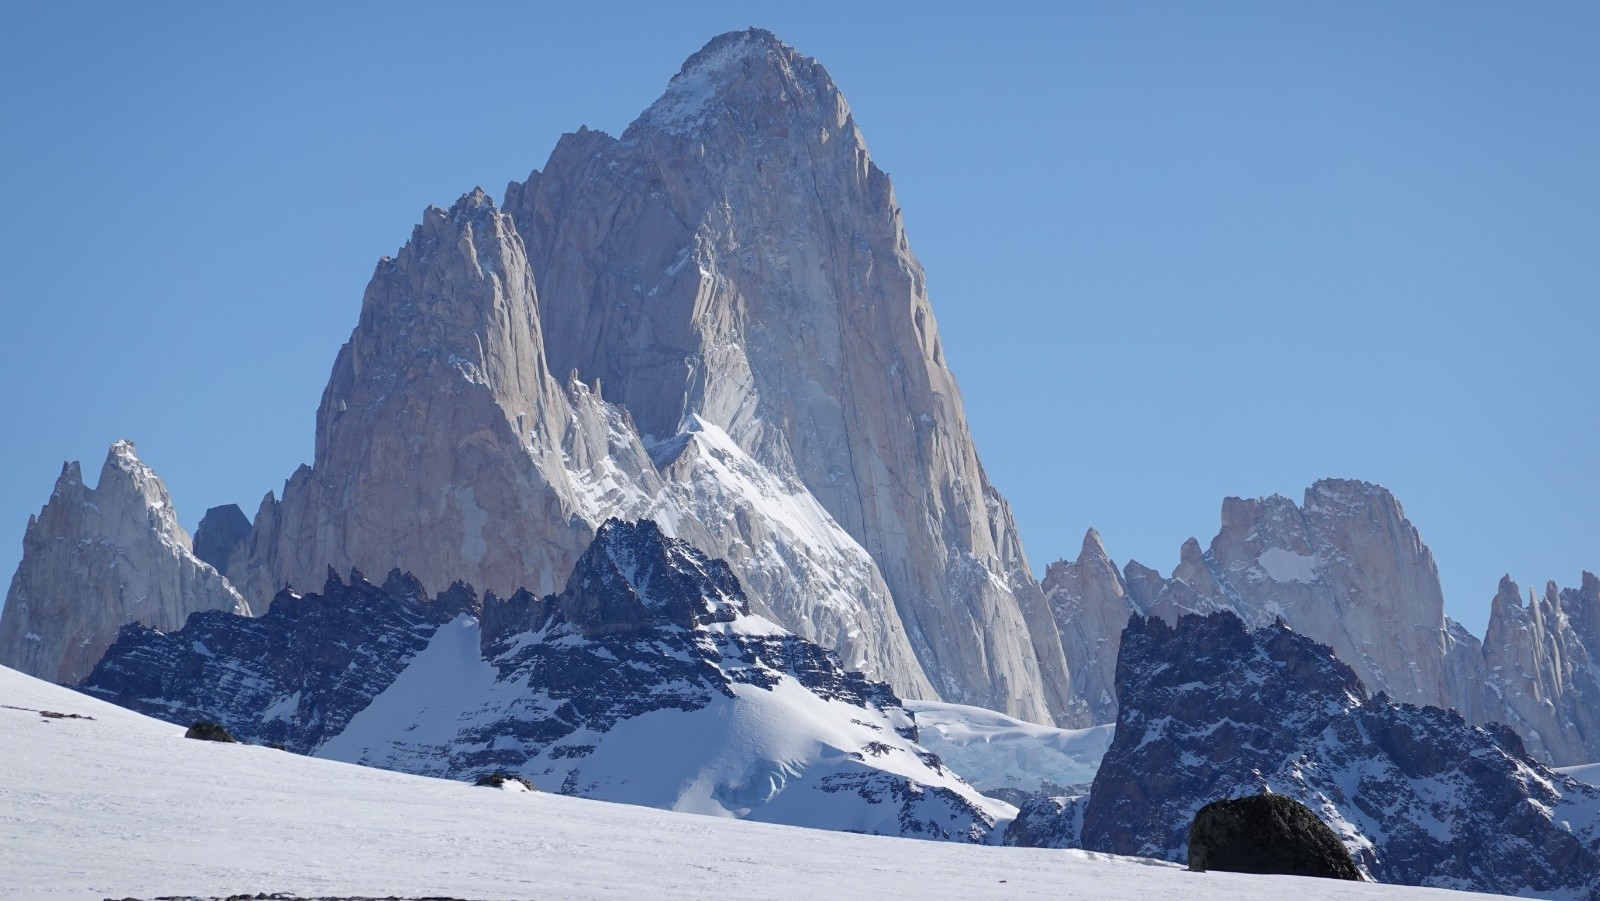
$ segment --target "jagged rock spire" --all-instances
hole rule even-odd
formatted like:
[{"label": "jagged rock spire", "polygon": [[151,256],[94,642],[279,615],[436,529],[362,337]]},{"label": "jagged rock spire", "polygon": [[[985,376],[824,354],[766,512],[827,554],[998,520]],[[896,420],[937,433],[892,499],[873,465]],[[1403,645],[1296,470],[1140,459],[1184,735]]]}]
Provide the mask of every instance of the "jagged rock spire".
[{"label": "jagged rock spire", "polygon": [[217,609],[248,613],[250,609],[222,576],[191,553],[189,536],[181,527],[165,484],[138,458],[133,442],[122,439],[111,445],[95,488],[85,486],[78,462],[65,463],[48,502],[37,517],[31,517],[24,537],[23,557],[11,582],[0,624],[0,663],[41,678],[72,685],[87,675],[124,624],[136,621],[155,629],[178,629],[194,611]]}]

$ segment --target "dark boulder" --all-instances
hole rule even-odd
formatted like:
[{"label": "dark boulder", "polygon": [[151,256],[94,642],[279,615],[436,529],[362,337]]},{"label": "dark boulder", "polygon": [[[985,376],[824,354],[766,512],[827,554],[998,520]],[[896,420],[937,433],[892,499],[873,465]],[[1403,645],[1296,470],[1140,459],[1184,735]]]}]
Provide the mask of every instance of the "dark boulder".
[{"label": "dark boulder", "polygon": [[531,782],[523,777],[497,772],[482,777],[475,781],[476,786],[503,788],[508,784],[519,785],[529,792],[537,792],[538,790]]},{"label": "dark boulder", "polygon": [[1361,876],[1336,834],[1304,805],[1284,795],[1267,793],[1214,802],[1199,809],[1188,831],[1189,869],[1202,872],[1210,869],[1242,873],[1293,875],[1361,881]]},{"label": "dark boulder", "polygon": [[193,723],[185,733],[186,738],[235,744],[236,740],[222,724],[212,721],[201,720]]}]

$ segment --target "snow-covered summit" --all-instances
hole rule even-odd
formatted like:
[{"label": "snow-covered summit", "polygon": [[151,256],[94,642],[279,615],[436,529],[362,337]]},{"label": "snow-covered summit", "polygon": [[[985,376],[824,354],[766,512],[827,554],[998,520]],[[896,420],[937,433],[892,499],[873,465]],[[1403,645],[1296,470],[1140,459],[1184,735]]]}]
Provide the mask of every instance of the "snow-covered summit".
[{"label": "snow-covered summit", "polygon": [[753,28],[718,35],[690,57],[671,80],[662,96],[643,112],[623,134],[624,142],[650,130],[690,136],[735,108],[760,104],[777,110],[785,106],[798,110],[809,105],[813,116],[824,112],[837,122],[848,110],[825,69],[816,60],[803,56],[765,29]]}]

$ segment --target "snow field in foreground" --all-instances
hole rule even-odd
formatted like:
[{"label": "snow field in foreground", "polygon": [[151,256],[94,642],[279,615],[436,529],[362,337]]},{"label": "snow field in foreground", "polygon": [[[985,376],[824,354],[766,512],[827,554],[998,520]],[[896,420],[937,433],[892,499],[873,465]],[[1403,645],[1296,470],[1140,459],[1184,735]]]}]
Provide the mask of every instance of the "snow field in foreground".
[{"label": "snow field in foreground", "polygon": [[[0,898],[90,898],[283,891],[302,894],[439,895],[481,899],[550,898],[1091,898],[1112,901],[1166,897],[1222,901],[1466,897],[1436,890],[1220,873],[1192,874],[1173,864],[1081,852],[988,847],[855,835],[698,816],[543,794],[518,794],[309,758],[264,748],[187,740],[177,728],[0,667],[0,832]],[[94,720],[41,718],[40,709],[93,716]]]}]

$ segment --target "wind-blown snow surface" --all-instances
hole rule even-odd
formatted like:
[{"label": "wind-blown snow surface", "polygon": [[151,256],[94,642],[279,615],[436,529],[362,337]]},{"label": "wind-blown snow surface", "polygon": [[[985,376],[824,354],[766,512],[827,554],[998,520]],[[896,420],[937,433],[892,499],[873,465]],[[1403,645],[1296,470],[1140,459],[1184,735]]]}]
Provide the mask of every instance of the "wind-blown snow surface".
[{"label": "wind-blown snow surface", "polygon": [[[1094,898],[1112,901],[1165,897],[1226,901],[1469,897],[1457,893],[1335,881],[1188,872],[1176,865],[1083,852],[973,846],[856,835],[693,816],[546,794],[519,794],[303,757],[265,748],[185,740],[181,729],[0,667],[0,875],[0,898],[53,899],[281,891],[301,894],[436,895],[485,899],[544,898]],[[44,719],[37,709],[88,716],[92,719]]]},{"label": "wind-blown snow surface", "polygon": [[1086,792],[1111,741],[1115,728],[1113,723],[1079,730],[1059,729],[1025,722],[988,709],[929,701],[905,701],[906,708],[914,713],[919,727],[919,743],[936,754],[963,779],[985,793],[1006,789],[1051,795],[1061,795]]},{"label": "wind-blown snow surface", "polygon": [[1556,768],[1556,772],[1561,773],[1588,784],[1600,786],[1600,763],[1590,763],[1570,767]]}]

